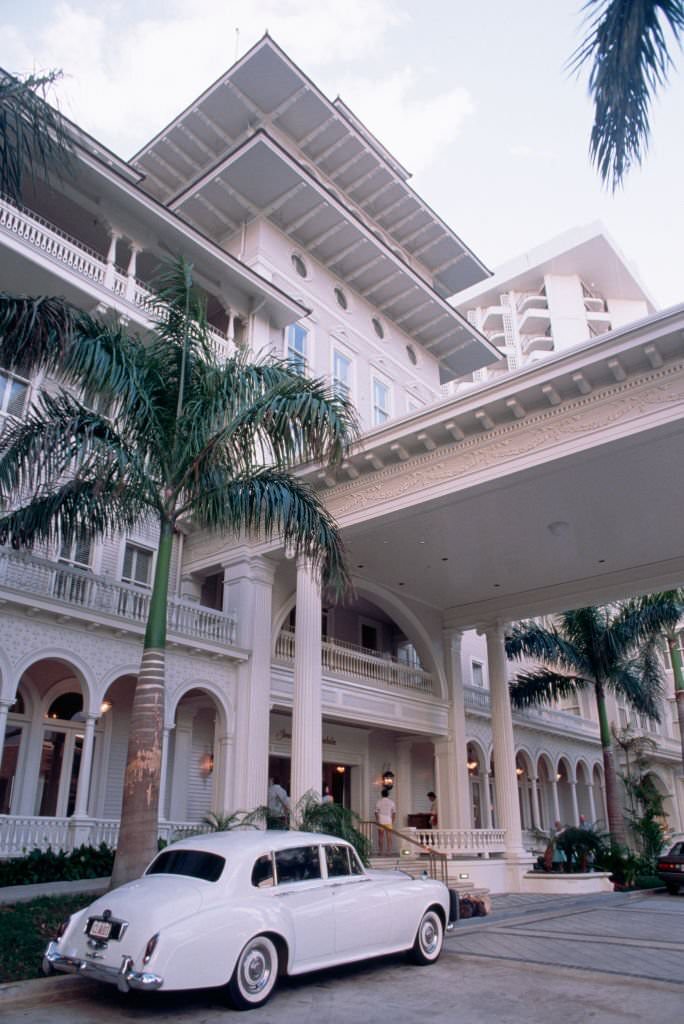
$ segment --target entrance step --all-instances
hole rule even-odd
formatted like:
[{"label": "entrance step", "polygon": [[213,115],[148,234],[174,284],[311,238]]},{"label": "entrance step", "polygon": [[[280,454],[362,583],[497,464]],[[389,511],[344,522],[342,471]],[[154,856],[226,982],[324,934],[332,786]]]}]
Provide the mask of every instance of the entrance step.
[{"label": "entrance step", "polygon": [[[370,858],[370,867],[379,870],[400,870],[416,878],[421,877],[425,871],[429,873],[428,855],[419,856],[374,856]],[[490,889],[476,886],[473,882],[449,877],[448,887],[458,892],[462,895],[481,896],[489,894]],[[456,867],[456,862],[448,862],[448,869],[453,863]]]}]

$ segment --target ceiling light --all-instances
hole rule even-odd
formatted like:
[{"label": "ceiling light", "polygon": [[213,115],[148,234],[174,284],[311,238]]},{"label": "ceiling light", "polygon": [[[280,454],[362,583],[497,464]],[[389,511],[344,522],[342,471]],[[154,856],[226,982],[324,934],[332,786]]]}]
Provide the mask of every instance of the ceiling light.
[{"label": "ceiling light", "polygon": [[570,529],[570,525],[567,521],[557,520],[559,521],[554,521],[548,524],[546,528],[554,537],[559,537],[567,533]]}]

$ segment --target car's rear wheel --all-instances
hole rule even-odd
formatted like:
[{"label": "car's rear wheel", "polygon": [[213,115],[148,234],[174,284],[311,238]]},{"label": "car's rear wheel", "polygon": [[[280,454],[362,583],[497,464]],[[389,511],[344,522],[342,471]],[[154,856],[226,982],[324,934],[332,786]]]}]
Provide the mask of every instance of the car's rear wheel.
[{"label": "car's rear wheel", "polygon": [[667,882],[665,883],[668,894],[677,895],[680,889],[680,885],[676,883],[672,882]]},{"label": "car's rear wheel", "polygon": [[429,909],[424,914],[419,925],[410,955],[413,962],[424,965],[436,962],[442,951],[444,939],[444,928],[441,916],[436,909]]},{"label": "car's rear wheel", "polygon": [[231,1001],[237,1009],[244,1010],[255,1008],[264,1004],[270,996],[277,981],[279,964],[277,947],[267,935],[258,935],[250,940],[245,946],[239,956],[232,976],[228,985],[228,993]]}]

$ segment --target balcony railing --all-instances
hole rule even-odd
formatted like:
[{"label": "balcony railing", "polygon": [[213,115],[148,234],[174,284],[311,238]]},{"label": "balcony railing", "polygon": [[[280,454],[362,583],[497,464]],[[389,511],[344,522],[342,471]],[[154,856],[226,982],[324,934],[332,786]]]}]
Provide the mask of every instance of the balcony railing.
[{"label": "balcony railing", "polygon": [[[584,735],[598,736],[598,724],[593,721],[582,718],[571,712],[550,708],[532,708],[514,709],[513,715],[528,721],[535,720],[541,725],[549,724],[562,729]],[[470,709],[487,713],[491,713],[490,691],[481,688],[465,686],[464,691],[464,701],[466,709]]]},{"label": "balcony railing", "polygon": [[[151,591],[21,552],[0,548],[0,588],[6,588],[25,598],[31,595],[45,599],[58,606],[90,613],[88,617],[99,614],[142,625],[146,625]],[[185,637],[231,645],[235,641],[236,621],[234,614],[212,610],[182,599],[171,597],[168,602],[168,630]]]},{"label": "balcony railing", "polygon": [[[138,279],[125,275],[104,260],[101,255],[27,208],[18,206],[5,197],[0,196],[0,229],[20,239],[29,247],[40,252],[62,267],[112,293],[118,298],[136,307],[147,319],[154,316],[155,295]],[[233,352],[225,334],[212,325],[208,330],[214,344],[217,358],[226,358]]]},{"label": "balcony railing", "polygon": [[[419,667],[406,664],[391,655],[383,655],[369,649],[336,639],[322,640],[322,664],[325,671],[338,675],[372,681],[381,686],[428,694],[433,694],[433,680],[431,674]],[[293,663],[295,654],[295,633],[284,630],[277,637],[275,654],[276,660]]]}]

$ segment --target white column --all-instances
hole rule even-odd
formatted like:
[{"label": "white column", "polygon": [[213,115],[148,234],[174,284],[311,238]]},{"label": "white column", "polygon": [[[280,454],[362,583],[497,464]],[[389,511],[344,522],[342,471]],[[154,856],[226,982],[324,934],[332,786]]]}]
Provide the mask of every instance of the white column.
[{"label": "white column", "polygon": [[235,317],[233,311],[229,308],[226,310],[228,319],[226,336],[229,344],[234,344],[235,334]]},{"label": "white column", "polygon": [[135,289],[135,280],[137,261],[137,255],[142,251],[140,246],[133,243],[130,246],[130,256],[126,274],[127,279],[126,284],[126,299],[133,301]]},{"label": "white column", "polygon": [[104,280],[105,287],[109,288],[113,288],[116,260],[117,244],[121,235],[117,232],[111,229],[110,234],[110,242],[108,252],[106,258],[106,266]]},{"label": "white column", "polygon": [[531,778],[531,794],[532,808],[533,828],[540,830],[542,827],[540,812],[539,794],[538,787],[538,778]]},{"label": "white column", "polygon": [[164,726],[162,740],[160,772],[159,801],[159,821],[167,821],[167,785],[168,767],[170,736],[173,726]]},{"label": "white column", "polygon": [[490,793],[491,780],[490,773],[486,770],[480,775],[481,795],[481,807],[483,824],[483,828],[487,829],[491,829],[493,825],[492,818],[491,796]]},{"label": "white column", "polygon": [[440,826],[447,828],[470,828],[470,796],[467,763],[467,753],[463,678],[461,662],[461,652],[462,632],[449,628],[443,628],[443,635],[446,675],[448,687],[448,739],[446,785],[444,794],[437,791]]},{"label": "white column", "polygon": [[497,623],[486,628],[487,651],[489,672],[495,771],[495,787],[498,825],[506,830],[505,845],[507,857],[524,854],[518,795],[512,715],[506,669],[507,662],[504,646],[504,624]]},{"label": "white column", "polygon": [[322,734],[321,679],[322,667],[321,626],[322,606],[320,581],[317,572],[309,559],[301,557],[297,559],[296,625],[293,708],[291,784],[291,798],[293,807],[310,790],[320,793],[322,761]]},{"label": "white column", "polygon": [[224,609],[235,611],[237,618],[236,644],[249,652],[249,660],[242,664],[238,673],[234,756],[234,777],[231,791],[233,803],[221,810],[252,810],[267,804],[269,746],[270,738],[272,595],[276,564],[267,558],[253,555],[248,549],[242,549],[231,562],[225,564]]},{"label": "white column", "polygon": [[170,768],[170,777],[171,781],[169,803],[168,819],[173,822],[186,821],[188,810],[188,792],[187,785],[189,773],[192,748],[192,713],[186,708],[181,708],[176,709],[176,721],[174,731],[174,745],[173,758]]},{"label": "white column", "polygon": [[94,743],[95,726],[97,718],[95,714],[90,713],[86,717],[84,729],[83,745],[80,762],[76,797],[73,815],[74,818],[82,818],[88,815],[88,798],[90,785]]},{"label": "white column", "polygon": [[411,758],[414,739],[406,737],[395,741],[395,756],[396,776],[394,797],[397,807],[397,827],[401,829],[406,827],[408,815],[412,812],[412,762]]},{"label": "white column", "polygon": [[573,817],[573,825],[578,826],[579,824],[579,811],[577,793],[577,784],[575,780],[569,782],[571,790],[572,809]]},{"label": "white column", "polygon": [[216,752],[214,774],[213,810],[220,814],[225,813],[228,808],[238,810],[233,801],[233,735],[226,734],[218,737],[216,744]]},{"label": "white column", "polygon": [[0,763],[2,762],[7,722],[7,718],[9,709],[13,704],[15,699],[7,698],[0,698]]},{"label": "white column", "polygon": [[552,823],[554,826],[556,821],[560,821],[560,809],[558,791],[558,782],[554,775],[551,781],[552,797],[554,821]]},{"label": "white column", "polygon": [[590,822],[593,826],[597,820],[594,793],[594,782],[592,778],[588,786],[588,792],[590,815]]}]

